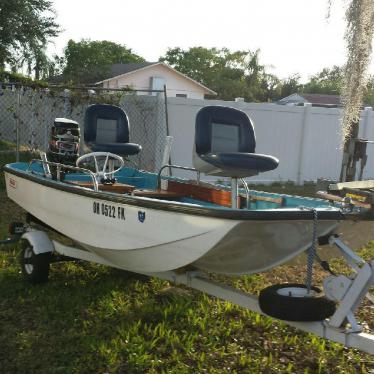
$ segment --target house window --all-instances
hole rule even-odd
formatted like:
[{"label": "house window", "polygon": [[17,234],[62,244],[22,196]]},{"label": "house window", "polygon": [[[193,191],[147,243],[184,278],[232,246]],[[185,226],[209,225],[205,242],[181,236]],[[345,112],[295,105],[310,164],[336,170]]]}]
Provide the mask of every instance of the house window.
[{"label": "house window", "polygon": [[[158,77],[152,76],[154,77],[150,77],[150,89],[153,90],[164,90],[164,87],[166,83],[164,78],[162,77]],[[149,95],[155,96],[163,93],[157,92],[151,92],[153,91],[149,92]]]},{"label": "house window", "polygon": [[153,76],[155,77],[151,77],[151,89],[154,90],[163,90],[166,83],[164,78],[162,77],[157,77]]},{"label": "house window", "polygon": [[176,98],[177,97],[187,98],[187,94],[176,94]]}]

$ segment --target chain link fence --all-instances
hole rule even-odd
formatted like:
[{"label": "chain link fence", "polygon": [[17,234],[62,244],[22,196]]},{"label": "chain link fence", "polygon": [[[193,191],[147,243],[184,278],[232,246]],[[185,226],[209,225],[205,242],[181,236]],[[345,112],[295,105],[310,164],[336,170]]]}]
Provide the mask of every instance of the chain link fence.
[{"label": "chain link fence", "polygon": [[79,123],[81,131],[81,142],[84,143],[84,118],[87,107],[92,104],[110,104],[120,106],[128,115],[130,127],[130,141],[141,145],[143,149],[138,155],[131,158],[141,170],[156,171],[161,167],[163,154],[168,133],[166,96],[165,91],[155,90],[113,90],[98,88],[35,88],[10,84],[2,84],[0,88],[0,153],[1,151],[1,142],[8,147],[15,149],[15,157],[18,161],[20,152],[24,150],[37,151],[46,151],[51,133],[51,128],[55,118],[63,117],[75,120]]}]

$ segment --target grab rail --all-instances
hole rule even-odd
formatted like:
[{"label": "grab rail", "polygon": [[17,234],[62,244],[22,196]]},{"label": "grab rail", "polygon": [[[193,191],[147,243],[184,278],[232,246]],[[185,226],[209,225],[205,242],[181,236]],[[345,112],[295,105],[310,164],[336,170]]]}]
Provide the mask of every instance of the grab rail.
[{"label": "grab rail", "polygon": [[240,180],[242,183],[244,187],[246,195],[246,208],[249,209],[250,207],[250,193],[248,185],[244,178],[240,178]]},{"label": "grab rail", "polygon": [[[172,168],[190,171],[193,171],[197,173],[197,183],[199,186],[200,180],[200,171],[194,168],[187,167],[174,165],[170,164],[166,164],[161,167],[158,173],[157,178],[157,189],[160,189],[161,185],[161,174],[164,169],[167,168],[171,169]],[[244,187],[246,196],[246,208],[248,209],[250,206],[250,194],[249,190],[248,185],[244,179],[240,177],[240,180],[242,183]]]},{"label": "grab rail", "polygon": [[194,168],[187,167],[174,165],[170,164],[165,164],[167,165],[163,165],[160,169],[157,176],[157,188],[160,189],[161,185],[161,174],[164,169],[167,168],[171,169],[172,168],[190,171],[193,171],[197,173],[197,184],[201,183],[200,182],[200,171]]},{"label": "grab rail", "polygon": [[[98,182],[97,182],[95,174],[91,171],[87,169],[74,166],[66,165],[59,163],[49,161],[45,161],[40,159],[32,159],[29,163],[27,171],[30,172],[34,172],[31,168],[32,164],[37,163],[43,164],[42,165],[44,170],[45,165],[51,165],[56,167],[57,175],[57,180],[61,182],[61,175],[60,177],[61,170],[62,168],[81,172],[88,174],[91,178],[93,183],[94,191],[98,191]],[[46,173],[44,172],[44,173],[46,177]]]}]

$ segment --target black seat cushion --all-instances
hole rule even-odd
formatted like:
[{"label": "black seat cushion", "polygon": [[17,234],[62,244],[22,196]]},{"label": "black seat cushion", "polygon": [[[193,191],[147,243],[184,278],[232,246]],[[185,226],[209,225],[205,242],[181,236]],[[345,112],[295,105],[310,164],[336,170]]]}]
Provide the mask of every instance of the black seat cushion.
[{"label": "black seat cushion", "polygon": [[142,148],[139,144],[131,143],[96,143],[92,144],[91,148],[93,152],[109,152],[121,155],[134,155],[138,154],[141,150]]},{"label": "black seat cushion", "polygon": [[235,152],[233,153],[209,153],[200,155],[201,159],[210,164],[215,166],[223,171],[224,175],[230,177],[244,177],[257,174],[258,173],[272,170],[278,167],[279,161],[278,159],[272,156],[252,153],[243,153]]}]

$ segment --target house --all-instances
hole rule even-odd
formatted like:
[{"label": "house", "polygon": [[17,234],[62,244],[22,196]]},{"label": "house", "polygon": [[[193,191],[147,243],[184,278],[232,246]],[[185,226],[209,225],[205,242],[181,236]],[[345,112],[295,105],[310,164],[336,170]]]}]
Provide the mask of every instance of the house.
[{"label": "house", "polygon": [[291,95],[290,95],[277,101],[277,104],[284,105],[302,105],[305,103],[309,103],[314,106],[325,107],[329,107],[333,108],[342,107],[341,98],[339,95],[319,94],[300,94],[296,93]]},{"label": "house", "polygon": [[[143,90],[153,89],[158,90],[163,90],[165,84],[168,97],[180,97],[198,99],[204,99],[204,95],[216,95],[216,92],[187,76],[181,73],[163,62],[145,62],[141,63],[116,64],[112,65],[107,78],[95,83],[104,88],[114,89],[119,88],[129,87],[134,89]],[[144,94],[150,94],[147,90]]]}]

